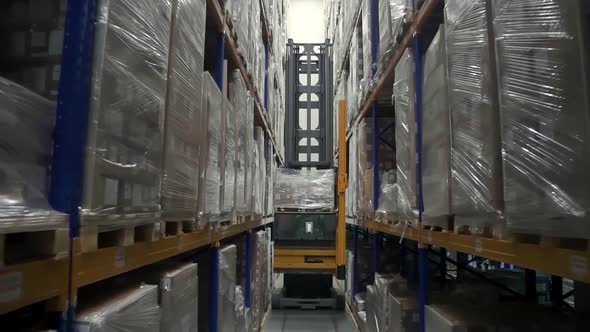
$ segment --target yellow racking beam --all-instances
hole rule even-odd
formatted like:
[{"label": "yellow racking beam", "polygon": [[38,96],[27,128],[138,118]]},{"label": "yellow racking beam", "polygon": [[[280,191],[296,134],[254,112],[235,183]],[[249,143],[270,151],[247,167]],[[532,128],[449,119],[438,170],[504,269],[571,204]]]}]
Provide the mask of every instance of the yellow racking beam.
[{"label": "yellow racking beam", "polygon": [[46,309],[50,312],[64,312],[67,306],[69,270],[69,262],[68,258],[63,258],[58,260],[53,258],[44,260],[4,267],[0,268],[0,314],[4,314],[35,303],[46,301]]},{"label": "yellow racking beam", "polygon": [[[521,267],[536,270],[548,274],[559,276],[586,283],[590,283],[590,252],[559,248],[545,245],[521,243],[496,239],[427,230],[421,230],[422,238],[420,238],[418,230],[413,228],[410,232],[407,228],[403,237],[415,241],[423,245],[431,245],[477,256],[497,261],[516,265]],[[367,228],[400,237],[403,233],[402,228],[376,222],[367,222]]]}]

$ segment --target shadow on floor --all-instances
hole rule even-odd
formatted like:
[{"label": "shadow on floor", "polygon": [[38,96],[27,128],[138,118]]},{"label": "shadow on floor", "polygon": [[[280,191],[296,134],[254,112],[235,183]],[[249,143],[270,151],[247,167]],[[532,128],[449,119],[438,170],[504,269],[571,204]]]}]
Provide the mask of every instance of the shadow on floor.
[{"label": "shadow on floor", "polygon": [[345,310],[338,311],[330,310],[272,310],[269,314],[264,324],[263,332],[292,332],[307,331],[312,332],[316,331],[327,332],[357,332],[352,320]]}]

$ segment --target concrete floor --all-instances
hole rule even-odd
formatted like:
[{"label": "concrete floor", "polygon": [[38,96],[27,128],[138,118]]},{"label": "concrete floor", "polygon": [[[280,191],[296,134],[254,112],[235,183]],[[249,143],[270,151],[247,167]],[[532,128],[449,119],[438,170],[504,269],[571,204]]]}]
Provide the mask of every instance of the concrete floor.
[{"label": "concrete floor", "polygon": [[345,310],[338,311],[328,310],[272,310],[267,317],[264,323],[263,332],[292,332],[307,331],[311,332],[315,331],[324,332],[357,332],[354,323]]}]

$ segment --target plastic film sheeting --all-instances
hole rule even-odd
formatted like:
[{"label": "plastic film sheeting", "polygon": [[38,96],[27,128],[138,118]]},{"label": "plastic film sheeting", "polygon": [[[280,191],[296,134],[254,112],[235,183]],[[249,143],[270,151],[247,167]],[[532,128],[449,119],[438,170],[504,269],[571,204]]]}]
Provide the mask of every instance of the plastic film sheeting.
[{"label": "plastic film sheeting", "polygon": [[398,216],[400,221],[414,225],[417,221],[418,215],[416,205],[416,187],[417,183],[416,172],[416,114],[414,97],[415,93],[414,68],[414,59],[410,50],[406,50],[396,68],[395,75],[394,91],[395,107],[395,126],[396,148],[398,195]]},{"label": "plastic film sheeting", "polygon": [[423,181],[424,213],[426,221],[430,226],[438,220],[430,218],[451,215],[451,184],[450,120],[448,101],[447,63],[444,25],[441,25],[439,31],[433,40],[426,54],[425,64],[424,97],[423,106]]},{"label": "plastic film sheeting", "polygon": [[445,13],[446,42],[447,46],[449,71],[449,103],[451,108],[452,128],[452,209],[456,216],[455,221],[456,230],[472,234],[491,236],[493,225],[499,225],[498,219],[502,211],[502,178],[499,127],[499,117],[497,105],[497,91],[495,75],[495,55],[489,39],[491,25],[488,17],[487,0],[451,0],[446,2]]},{"label": "plastic film sheeting", "polygon": [[185,221],[196,220],[196,212],[199,175],[200,144],[202,137],[202,131],[194,128],[200,128],[203,119],[201,98],[202,92],[202,76],[204,57],[205,23],[206,7],[204,2],[199,0],[174,1],[169,70],[166,103],[164,138],[165,143],[164,154],[164,170],[162,182],[162,210],[165,218]]},{"label": "plastic film sheeting", "polygon": [[222,200],[222,212],[224,216],[230,215],[234,212],[235,202],[236,153],[236,127],[238,119],[235,111],[228,100],[224,96],[223,101],[223,111],[224,126],[223,130],[224,138],[224,144],[222,170],[222,182],[223,193]]},{"label": "plastic film sheeting", "polygon": [[565,1],[549,0],[540,2],[531,0],[509,1],[493,1],[493,12],[498,60],[502,124],[505,213],[509,226],[513,231],[563,237],[586,238],[590,236],[588,213],[590,206],[590,193],[587,183],[587,174],[590,169],[590,149],[588,134],[589,126],[588,72],[583,70],[588,63],[588,25],[588,8],[583,1]]},{"label": "plastic film sheeting", "polygon": [[220,203],[222,186],[221,175],[221,166],[223,154],[223,97],[215,82],[208,72],[203,73],[203,111],[206,115],[201,129],[206,136],[202,143],[200,182],[199,186],[201,189],[199,195],[199,221],[200,225],[204,225],[210,221],[215,221],[218,217],[220,213]]},{"label": "plastic film sheeting", "polygon": [[156,332],[160,332],[160,308],[158,305],[158,287],[153,285],[144,285],[138,288],[112,294],[101,301],[85,308],[80,308],[74,323],[75,330],[79,331],[98,332],[118,332],[135,331]]},{"label": "plastic film sheeting", "polygon": [[278,209],[302,209],[333,210],[334,206],[335,175],[333,169],[323,170],[301,170],[281,168],[277,171],[274,190],[275,196],[274,206]]},{"label": "plastic film sheeting", "polygon": [[84,196],[80,222],[84,224],[92,223],[103,229],[110,229],[157,221],[160,216],[160,190],[162,170],[163,147],[162,124],[168,63],[168,53],[170,37],[171,9],[170,3],[165,1],[148,2],[137,0],[101,0],[98,5],[92,87],[85,164]]},{"label": "plastic film sheeting", "polygon": [[386,222],[393,222],[398,220],[398,195],[397,174],[397,170],[393,169],[384,173],[380,177],[380,185],[381,183],[378,209],[375,214],[375,216],[377,221]]},{"label": "plastic film sheeting", "polygon": [[239,70],[235,70],[232,77],[233,81],[229,85],[230,100],[236,117],[236,158],[235,203],[236,213],[243,214],[246,209],[245,195],[246,177],[246,163],[248,156],[246,149],[246,136],[249,131],[248,124],[244,119],[247,119],[247,113],[248,109],[247,104],[248,97],[245,83]]},{"label": "plastic film sheeting", "polygon": [[54,127],[56,104],[19,85],[0,77],[0,129],[2,133],[0,137],[0,233],[9,232],[23,232],[29,230],[67,228],[67,216],[52,210],[48,202],[48,181],[51,153],[53,146],[52,138]]},{"label": "plastic film sheeting", "polygon": [[235,332],[236,326],[235,296],[236,282],[237,247],[233,245],[230,245],[219,249],[219,282],[218,305],[218,331],[223,332]]}]

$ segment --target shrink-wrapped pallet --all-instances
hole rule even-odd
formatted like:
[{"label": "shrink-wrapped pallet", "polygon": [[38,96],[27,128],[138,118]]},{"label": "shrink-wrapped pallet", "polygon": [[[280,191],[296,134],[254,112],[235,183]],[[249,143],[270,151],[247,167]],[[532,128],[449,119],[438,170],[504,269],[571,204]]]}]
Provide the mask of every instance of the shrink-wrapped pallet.
[{"label": "shrink-wrapped pallet", "polygon": [[372,45],[372,33],[371,28],[372,24],[371,19],[372,19],[371,6],[372,0],[362,0],[361,8],[362,28],[362,42],[363,64],[363,80],[367,88],[372,85],[373,75],[376,69],[373,65],[373,58],[372,54],[373,50]]},{"label": "shrink-wrapped pallet", "polygon": [[266,175],[266,164],[264,154],[265,138],[264,129],[261,127],[255,127],[255,141],[257,154],[256,155],[255,166],[254,166],[256,181],[253,183],[255,184],[254,197],[255,202],[254,203],[255,215],[263,216],[264,200],[264,191]]},{"label": "shrink-wrapped pallet", "polygon": [[138,275],[142,282],[159,285],[159,302],[161,315],[160,326],[160,331],[168,331],[191,332],[197,331],[198,325],[198,265],[194,263],[182,263],[170,262],[154,266]]},{"label": "shrink-wrapped pallet", "polygon": [[501,226],[500,219],[503,207],[500,138],[495,56],[493,44],[489,6],[490,0],[467,1],[463,0],[449,0],[445,6],[445,24],[449,79],[449,101],[452,123],[451,145],[452,189],[452,209],[455,216],[455,231],[486,236],[492,236],[493,226]]},{"label": "shrink-wrapped pallet", "polygon": [[246,209],[245,193],[246,179],[246,163],[248,156],[246,149],[246,136],[249,131],[247,119],[248,115],[247,113],[248,109],[247,104],[248,97],[245,82],[239,70],[235,70],[232,77],[233,79],[229,86],[230,101],[236,116],[236,162],[235,167],[236,171],[235,184],[235,206],[236,214],[243,215]]},{"label": "shrink-wrapped pallet", "polygon": [[324,170],[303,170],[280,168],[277,172],[275,181],[274,198],[274,206],[278,209],[330,210],[334,210],[334,187],[335,175],[334,170],[330,169]]},{"label": "shrink-wrapped pallet", "polygon": [[0,77],[0,128],[2,132],[0,136],[0,209],[0,233],[10,233],[62,228],[67,229],[67,216],[53,210],[48,202],[49,186],[48,179],[53,142],[52,137],[54,129],[56,107],[55,103],[19,85]]},{"label": "shrink-wrapped pallet", "polygon": [[410,332],[417,332],[419,329],[419,316],[417,299],[415,295],[409,296],[405,295],[389,294],[388,299],[389,320],[390,324],[389,327],[391,331]]},{"label": "shrink-wrapped pallet", "polygon": [[590,191],[585,180],[590,166],[589,128],[590,128],[588,87],[589,83],[588,60],[588,7],[585,1],[571,0],[563,1],[551,0],[542,2],[529,0],[515,1],[493,1],[493,18],[498,58],[504,180],[505,215],[510,229],[514,232],[573,238],[590,238],[590,221],[588,217],[590,206]]},{"label": "shrink-wrapped pallet", "polygon": [[218,222],[221,211],[221,192],[222,188],[221,171],[221,166],[223,155],[223,97],[221,92],[213,79],[207,71],[203,75],[203,94],[202,98],[204,117],[201,129],[205,137],[202,142],[201,156],[200,160],[201,167],[199,187],[199,200],[198,204],[199,216],[199,225],[204,226],[211,222]]},{"label": "shrink-wrapped pallet", "polygon": [[202,75],[204,59],[205,26],[206,4],[200,0],[174,1],[166,100],[165,107],[164,138],[164,165],[162,183],[162,210],[163,216],[166,220],[195,221],[197,216],[196,210],[198,195],[199,165],[202,131],[194,128],[199,128],[203,120],[202,104],[201,100],[202,90]]},{"label": "shrink-wrapped pallet", "polygon": [[396,149],[398,196],[398,217],[400,222],[415,226],[418,216],[416,202],[417,185],[416,168],[416,113],[414,95],[415,90],[414,71],[414,58],[410,50],[406,50],[396,68],[394,88],[395,110],[395,127]]},{"label": "shrink-wrapped pallet", "polygon": [[245,302],[244,291],[242,286],[235,286],[235,309],[236,323],[236,327],[235,332],[247,332],[248,330],[247,324],[246,309]]},{"label": "shrink-wrapped pallet", "polygon": [[237,133],[236,129],[238,118],[234,109],[228,100],[224,96],[223,101],[223,148],[222,177],[222,209],[221,211],[223,220],[231,220],[234,212],[235,205],[236,161],[236,143]]},{"label": "shrink-wrapped pallet", "polygon": [[255,147],[254,146],[253,133],[252,128],[254,128],[254,98],[248,93],[246,108],[246,127],[244,140],[245,140],[246,153],[245,168],[246,172],[245,197],[245,203],[246,209],[245,214],[249,215],[253,213],[252,209],[253,205],[253,190],[254,182],[253,173],[254,151]]},{"label": "shrink-wrapped pallet", "polygon": [[135,331],[156,332],[160,332],[160,308],[158,305],[158,287],[154,285],[144,285],[138,288],[129,289],[124,291],[112,291],[108,294],[104,295],[94,303],[79,308],[75,319],[74,326],[76,331],[101,332],[120,332]]},{"label": "shrink-wrapped pallet", "polygon": [[236,327],[235,293],[236,287],[236,275],[237,253],[237,247],[234,245],[229,245],[219,249],[218,257],[219,269],[218,281],[219,286],[218,301],[218,330],[224,332],[235,331]]},{"label": "shrink-wrapped pallet", "polygon": [[451,215],[451,165],[450,118],[448,102],[447,61],[444,25],[441,25],[426,54],[425,63],[424,99],[423,104],[423,182],[424,212],[424,222],[428,225],[446,227],[446,216]]},{"label": "shrink-wrapped pallet", "polygon": [[169,53],[171,17],[171,3],[166,1],[148,2],[137,0],[101,0],[97,6],[96,34],[94,49],[93,76],[85,159],[83,200],[80,212],[82,225],[92,225],[100,230],[108,230],[157,221],[161,214],[160,196],[163,150],[162,124]]}]

